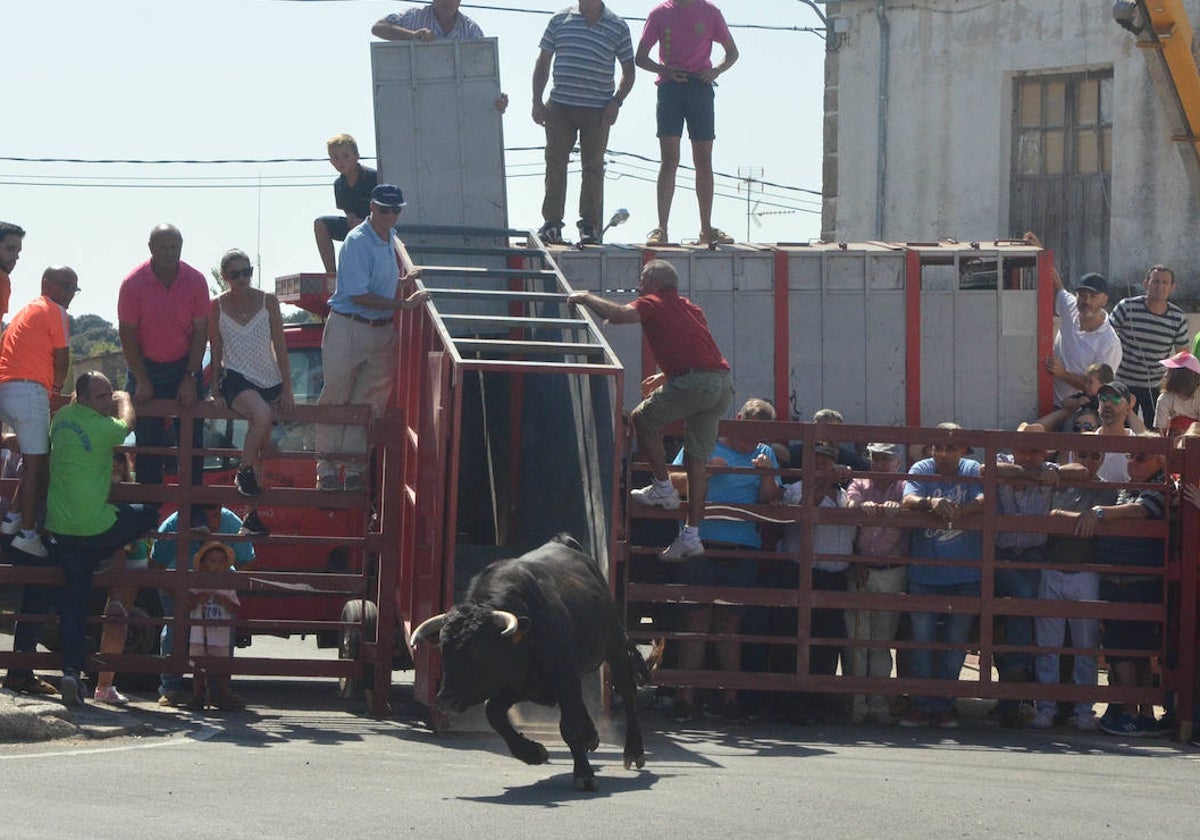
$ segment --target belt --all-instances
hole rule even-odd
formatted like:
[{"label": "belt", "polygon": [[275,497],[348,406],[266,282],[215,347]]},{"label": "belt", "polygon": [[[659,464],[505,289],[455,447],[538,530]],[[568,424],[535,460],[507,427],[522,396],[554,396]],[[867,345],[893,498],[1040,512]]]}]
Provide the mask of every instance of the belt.
[{"label": "belt", "polygon": [[335,310],[331,310],[333,313],[349,319],[359,323],[374,327],[380,327],[390,325],[393,321],[393,317],[389,316],[384,318],[374,319],[367,318],[357,314],[340,312]]},{"label": "belt", "polygon": [[873,570],[889,570],[902,567],[906,564],[868,564],[868,569]]},{"label": "belt", "polygon": [[1045,549],[1043,544],[1038,546],[1032,546],[1024,548],[1004,547],[998,547],[996,550],[997,555],[1007,559],[1018,559],[1025,554],[1036,550]]},{"label": "belt", "polygon": [[1118,585],[1126,584],[1128,585],[1157,582],[1164,579],[1156,575],[1136,575],[1132,574],[1128,575],[1118,574],[1101,574],[1099,579],[1103,582]]},{"label": "belt", "polygon": [[688,369],[672,375],[669,378],[685,376],[692,374],[720,374],[729,373],[729,370],[724,368],[712,369],[702,369],[695,368],[691,369]]}]

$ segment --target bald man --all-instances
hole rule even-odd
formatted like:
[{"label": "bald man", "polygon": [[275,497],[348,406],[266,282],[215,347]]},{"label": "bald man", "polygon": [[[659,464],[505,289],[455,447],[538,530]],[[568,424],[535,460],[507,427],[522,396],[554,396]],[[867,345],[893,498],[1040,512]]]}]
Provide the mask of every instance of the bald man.
[{"label": "bald man", "polygon": [[7,517],[0,525],[0,532],[14,536],[13,548],[36,557],[47,557],[47,551],[37,531],[36,517],[45,500],[50,413],[49,394],[60,392],[68,371],[69,359],[69,331],[66,311],[79,287],[76,272],[68,266],[46,268],[41,281],[41,295],[24,307],[15,315],[0,341],[0,418],[14,428],[23,461],[23,472]]},{"label": "bald man", "polygon": [[[182,407],[191,407],[202,394],[202,364],[207,336],[207,324],[210,307],[208,285],[203,274],[181,260],[183,238],[179,230],[170,224],[160,224],[151,231],[148,243],[150,258],[135,268],[121,284],[118,301],[119,336],[129,370],[126,387],[136,405],[143,405],[152,398],[177,400]],[[138,418],[135,427],[138,446],[165,446],[169,444],[162,418]],[[136,477],[140,483],[162,484],[165,461],[163,455],[137,455]],[[192,460],[191,484],[201,480],[202,459]],[[198,444],[202,439],[202,420],[195,421],[193,438]],[[177,418],[174,426],[178,435],[179,427]]]}]

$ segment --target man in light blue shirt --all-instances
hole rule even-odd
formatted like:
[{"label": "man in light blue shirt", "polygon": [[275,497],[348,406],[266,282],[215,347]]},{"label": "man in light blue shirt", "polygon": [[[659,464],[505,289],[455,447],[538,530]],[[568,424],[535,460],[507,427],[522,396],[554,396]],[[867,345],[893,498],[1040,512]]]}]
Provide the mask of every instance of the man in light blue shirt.
[{"label": "man in light blue shirt", "polygon": [[[336,289],[329,301],[330,311],[322,336],[323,388],[318,401],[320,405],[369,404],[375,417],[383,414],[390,396],[396,365],[396,332],[393,314],[398,310],[415,308],[428,299],[428,292],[421,289],[399,299],[396,295],[401,279],[408,285],[420,276],[416,270],[400,278],[398,260],[392,241],[392,231],[405,204],[401,190],[393,184],[380,184],[372,190],[369,217],[348,234],[339,255]],[[363,474],[366,464],[366,428],[360,425],[320,424],[316,425],[317,485],[320,489],[358,491],[364,488]]]}]

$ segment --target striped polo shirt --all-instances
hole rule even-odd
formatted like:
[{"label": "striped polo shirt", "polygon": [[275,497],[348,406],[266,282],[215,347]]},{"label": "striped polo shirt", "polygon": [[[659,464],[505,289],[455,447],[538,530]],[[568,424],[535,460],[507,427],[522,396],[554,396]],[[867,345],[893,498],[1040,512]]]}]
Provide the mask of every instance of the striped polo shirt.
[{"label": "striped polo shirt", "polygon": [[561,105],[576,107],[602,108],[607,106],[615,92],[615,61],[622,63],[633,62],[634,55],[629,27],[624,20],[605,6],[596,25],[589,25],[577,5],[558,12],[551,18],[540,43],[540,50],[554,54],[550,100]]},{"label": "striped polo shirt", "polygon": [[1117,379],[1128,385],[1155,389],[1162,379],[1165,369],[1158,363],[1172,354],[1174,347],[1187,348],[1189,335],[1187,318],[1179,307],[1168,302],[1166,312],[1160,316],[1147,309],[1144,295],[1122,299],[1113,309],[1110,320],[1121,341],[1123,351],[1120,366],[1116,373]]}]

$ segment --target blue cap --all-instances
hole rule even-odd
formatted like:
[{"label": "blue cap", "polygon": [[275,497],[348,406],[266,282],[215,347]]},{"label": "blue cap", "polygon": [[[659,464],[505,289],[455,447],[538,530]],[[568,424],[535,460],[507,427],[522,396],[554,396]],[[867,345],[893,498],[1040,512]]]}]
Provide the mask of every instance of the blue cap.
[{"label": "blue cap", "polygon": [[375,186],[371,193],[371,201],[384,207],[389,207],[393,208],[406,206],[402,192],[399,187],[392,184],[384,184]]},{"label": "blue cap", "polygon": [[1108,283],[1106,279],[1103,275],[1096,273],[1089,273],[1082,276],[1076,284],[1076,290],[1086,289],[1095,293],[1104,294],[1108,294]]}]

